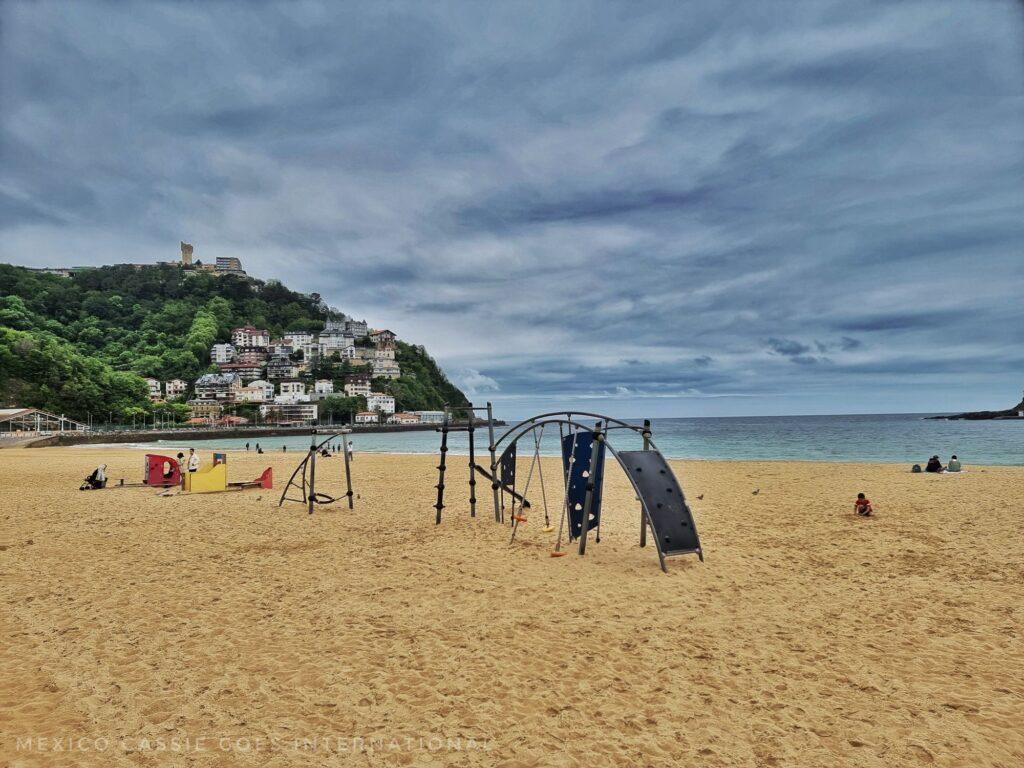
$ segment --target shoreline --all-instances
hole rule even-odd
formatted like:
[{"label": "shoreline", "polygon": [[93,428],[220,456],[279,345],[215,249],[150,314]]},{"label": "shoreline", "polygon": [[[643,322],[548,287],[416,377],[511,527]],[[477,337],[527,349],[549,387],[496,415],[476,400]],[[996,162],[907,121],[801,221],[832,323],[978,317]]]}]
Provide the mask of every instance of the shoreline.
[{"label": "shoreline", "polygon": [[[187,429],[171,429],[141,432],[137,431],[111,432],[69,432],[42,436],[28,441],[19,440],[20,447],[28,448],[63,447],[93,444],[112,445],[132,443],[147,444],[157,440],[200,440],[284,437],[310,435],[314,432],[325,435],[338,430],[349,429],[353,435],[437,431],[440,425],[429,424],[397,425],[382,425],[329,425],[294,427],[246,427],[217,430]],[[0,449],[19,445],[6,446],[0,439]],[[505,426],[504,422],[496,421],[495,426]]]},{"label": "shoreline", "polygon": [[[817,466],[834,464],[848,466],[908,467],[906,474],[919,474],[910,472],[909,467],[918,462],[888,461],[865,459],[808,459],[786,458],[754,458],[692,457],[663,454],[668,462],[750,464],[776,464],[780,465],[801,464]],[[151,444],[100,443],[65,446],[42,446],[50,448],[72,448],[88,450],[112,449],[121,450],[156,451],[169,448],[170,444],[161,445]],[[394,451],[357,447],[353,450],[353,456],[370,455],[383,457],[410,458],[436,456],[437,451]],[[918,473],[930,475],[966,475],[973,471],[983,471],[987,469],[1010,469],[1024,467],[1024,462],[1017,464],[981,463],[969,465],[959,473]],[[237,446],[205,446],[200,446],[197,450],[214,450],[233,451],[241,454],[258,456],[254,450],[247,451]],[[264,449],[263,455],[305,455],[299,450],[282,451],[278,448]],[[447,456],[468,457],[468,453],[449,449]],[[540,457],[547,459],[557,459],[559,454],[543,452]],[[476,454],[479,460],[481,455],[479,450]]]}]

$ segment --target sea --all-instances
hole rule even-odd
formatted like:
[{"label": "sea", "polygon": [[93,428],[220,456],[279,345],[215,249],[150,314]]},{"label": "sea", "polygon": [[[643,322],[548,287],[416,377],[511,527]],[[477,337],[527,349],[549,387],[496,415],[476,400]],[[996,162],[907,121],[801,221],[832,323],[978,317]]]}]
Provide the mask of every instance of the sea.
[{"label": "sea", "polygon": [[[1024,465],[1024,419],[977,421],[931,420],[928,414],[881,414],[877,415],[853,415],[663,418],[652,420],[653,442],[668,458],[730,460],[792,460],[846,462],[924,463],[935,453],[945,462],[956,453],[964,464]],[[433,431],[349,435],[355,452],[436,454],[441,436]],[[184,448],[244,450],[247,442],[254,451],[258,439],[251,438],[216,438],[186,442],[163,440],[145,446],[164,450]],[[306,451],[311,440],[303,435],[262,439],[264,450]],[[618,429],[611,432],[611,444],[620,451],[640,448],[640,437],[628,430]],[[539,443],[542,455],[559,455],[558,425],[549,425]],[[455,431],[449,435],[450,454],[468,454],[467,433]],[[483,454],[488,446],[486,428],[476,432],[476,452]],[[520,455],[533,448],[529,437],[519,443]],[[497,427],[498,436],[508,428]],[[640,420],[625,420],[638,425]]]}]

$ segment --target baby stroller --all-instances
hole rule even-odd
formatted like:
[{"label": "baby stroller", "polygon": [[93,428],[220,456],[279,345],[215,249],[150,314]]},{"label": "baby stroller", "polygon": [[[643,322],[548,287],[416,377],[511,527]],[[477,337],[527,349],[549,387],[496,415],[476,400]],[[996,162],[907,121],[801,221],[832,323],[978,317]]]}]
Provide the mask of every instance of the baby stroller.
[{"label": "baby stroller", "polygon": [[107,481],[105,474],[106,465],[99,465],[89,476],[85,478],[79,490],[83,490],[105,489]]}]

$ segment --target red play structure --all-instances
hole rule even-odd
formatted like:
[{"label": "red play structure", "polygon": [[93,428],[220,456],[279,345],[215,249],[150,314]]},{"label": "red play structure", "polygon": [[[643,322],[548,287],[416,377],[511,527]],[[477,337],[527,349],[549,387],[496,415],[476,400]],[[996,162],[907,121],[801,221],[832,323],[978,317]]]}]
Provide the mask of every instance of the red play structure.
[{"label": "red play structure", "polygon": [[167,487],[181,485],[181,468],[179,462],[174,458],[167,456],[152,454],[146,454],[144,461],[144,475],[143,484],[156,487]]}]

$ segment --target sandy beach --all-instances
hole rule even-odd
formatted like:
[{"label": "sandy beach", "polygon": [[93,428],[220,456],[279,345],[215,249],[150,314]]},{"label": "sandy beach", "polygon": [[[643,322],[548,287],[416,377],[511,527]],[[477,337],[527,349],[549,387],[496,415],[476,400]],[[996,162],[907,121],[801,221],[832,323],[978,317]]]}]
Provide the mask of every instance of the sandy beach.
[{"label": "sandy beach", "polygon": [[[56,448],[0,450],[0,560],[3,633],[0,692],[0,762],[4,765],[157,765],[774,766],[1021,766],[1024,760],[1024,468],[973,467],[959,476],[911,475],[906,466],[826,463],[672,462],[695,512],[708,561],[678,557],[663,575],[653,549],[638,548],[638,506],[619,469],[607,473],[602,540],[583,557],[550,558],[553,539],[536,508],[512,545],[484,500],[477,520],[468,516],[465,457],[450,457],[448,506],[442,526],[433,526],[435,457],[359,454],[355,461],[356,510],[325,506],[309,517],[299,505],[276,506],[281,486],[300,455],[230,453],[230,480],[250,479],[270,464],[278,484],[274,491],[163,497],[147,488],[78,492],[80,479],[103,460],[112,479],[140,480],[143,450]],[[319,464],[326,492],[341,491],[341,458]],[[875,501],[876,517],[857,519],[850,508],[858,490]],[[549,459],[545,474],[557,479],[557,459]]]}]

